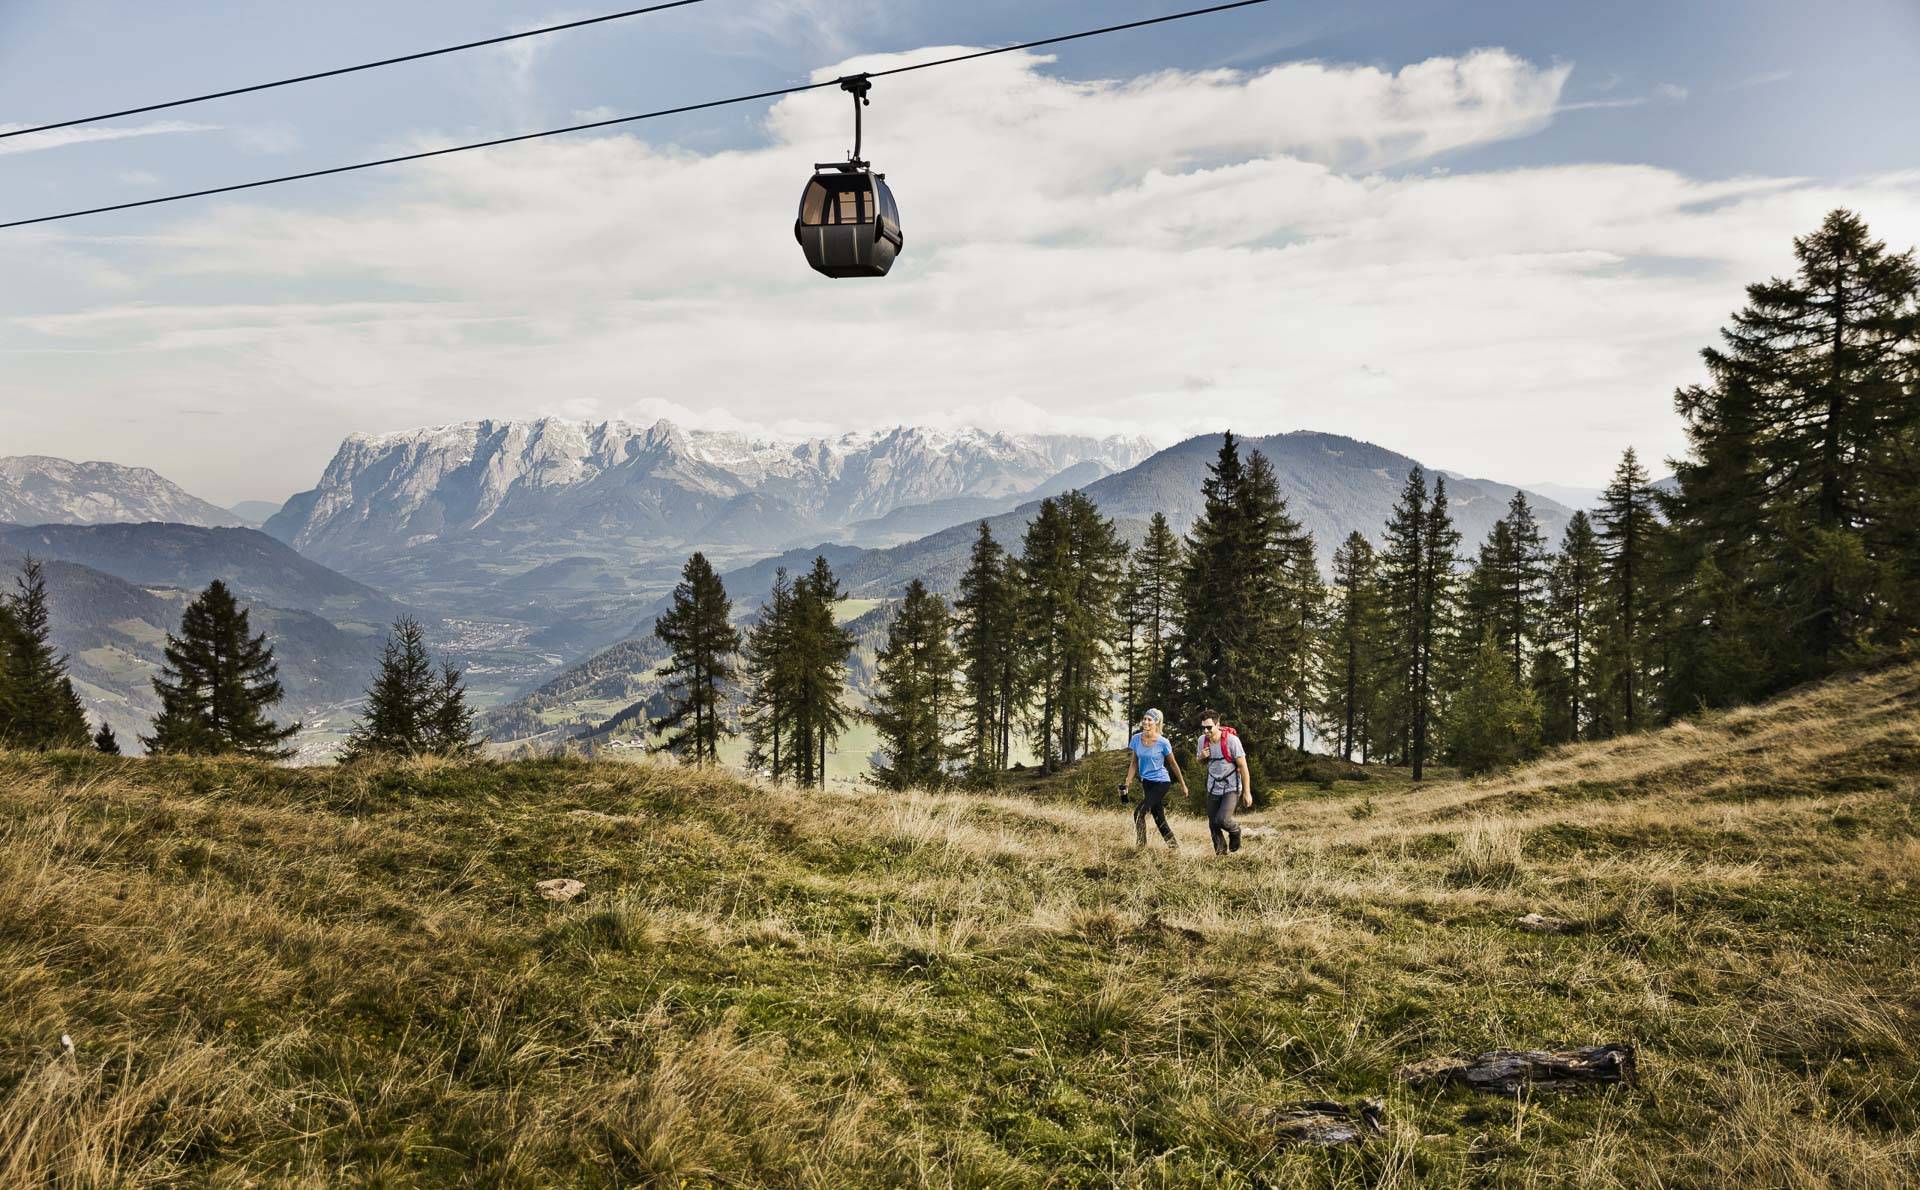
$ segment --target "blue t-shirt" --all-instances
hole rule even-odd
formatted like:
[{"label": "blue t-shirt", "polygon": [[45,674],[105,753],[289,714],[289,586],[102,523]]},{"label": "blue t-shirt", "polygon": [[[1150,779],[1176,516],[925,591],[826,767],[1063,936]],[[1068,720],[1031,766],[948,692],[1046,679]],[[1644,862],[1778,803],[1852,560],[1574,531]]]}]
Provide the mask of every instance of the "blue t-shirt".
[{"label": "blue t-shirt", "polygon": [[1172,748],[1164,734],[1150,748],[1143,744],[1141,735],[1137,733],[1130,738],[1129,747],[1136,757],[1140,777],[1143,781],[1170,782],[1166,761],[1172,756]]}]

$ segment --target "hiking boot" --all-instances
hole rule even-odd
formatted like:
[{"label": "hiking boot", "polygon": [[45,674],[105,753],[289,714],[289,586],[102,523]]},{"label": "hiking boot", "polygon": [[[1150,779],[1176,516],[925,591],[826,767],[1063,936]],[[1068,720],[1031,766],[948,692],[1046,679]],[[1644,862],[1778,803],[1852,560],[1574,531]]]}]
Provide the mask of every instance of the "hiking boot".
[{"label": "hiking boot", "polygon": [[1228,852],[1237,852],[1241,847],[1241,836],[1239,832],[1235,832],[1229,836]]}]

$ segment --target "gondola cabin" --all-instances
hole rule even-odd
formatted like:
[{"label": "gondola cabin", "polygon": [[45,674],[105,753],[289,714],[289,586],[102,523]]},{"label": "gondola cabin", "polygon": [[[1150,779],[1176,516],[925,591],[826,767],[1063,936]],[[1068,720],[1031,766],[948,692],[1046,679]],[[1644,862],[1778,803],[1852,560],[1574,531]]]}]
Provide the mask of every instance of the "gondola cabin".
[{"label": "gondola cabin", "polygon": [[897,205],[885,179],[859,161],[842,165],[816,166],[816,173],[803,192],[795,233],[811,267],[830,278],[887,276],[904,243]]}]

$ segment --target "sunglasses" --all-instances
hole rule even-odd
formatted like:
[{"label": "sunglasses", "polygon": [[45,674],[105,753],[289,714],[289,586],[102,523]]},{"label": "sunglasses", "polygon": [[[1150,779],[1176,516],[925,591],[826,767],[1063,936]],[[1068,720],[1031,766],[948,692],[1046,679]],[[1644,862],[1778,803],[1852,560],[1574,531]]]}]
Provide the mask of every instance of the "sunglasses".
[{"label": "sunglasses", "polygon": [[1205,723],[1199,724],[1199,730],[1206,732],[1211,732],[1217,730],[1217,724]]}]

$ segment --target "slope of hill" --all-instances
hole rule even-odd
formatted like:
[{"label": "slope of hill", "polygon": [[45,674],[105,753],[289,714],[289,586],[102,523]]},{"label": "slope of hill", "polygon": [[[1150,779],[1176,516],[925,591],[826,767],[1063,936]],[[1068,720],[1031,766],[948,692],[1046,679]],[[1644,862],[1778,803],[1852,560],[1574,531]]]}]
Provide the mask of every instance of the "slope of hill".
[{"label": "slope of hill", "polygon": [[0,456],[0,522],[28,524],[57,523],[90,524],[117,522],[165,521],[204,526],[235,526],[244,523],[240,516],[193,496],[150,469],[99,462],[76,462],[45,456]]},{"label": "slope of hill", "polygon": [[[248,763],[0,755],[0,969],[13,973],[0,1026],[0,1183],[233,1183],[1216,1185],[1907,1186],[1920,1179],[1920,895],[1920,668],[1906,666],[1652,735],[1575,748],[1494,779],[1414,788],[1390,777],[1286,794],[1247,818],[1268,831],[1225,862],[1200,854],[1201,825],[1181,818],[1182,852],[1134,851],[1123,811],[1069,800],[796,791],[669,767],[558,762],[295,771]],[[1600,1092],[1496,1095],[1410,1088],[1395,1070],[1431,1056],[1490,1048],[1635,1043],[1639,1083]],[[1385,1133],[1355,1149],[1285,1144],[1274,1112],[1302,1100],[1382,1100]],[[584,881],[584,899],[553,905],[533,889],[549,877]],[[1535,910],[1567,921],[1561,935],[1516,928]]]},{"label": "slope of hill", "polygon": [[198,589],[219,577],[246,600],[315,613],[341,625],[380,632],[407,609],[377,591],[302,556],[264,533],[247,528],[212,528],[180,524],[146,523],[142,524],[0,526],[0,546],[17,553],[77,563],[136,584]]}]

